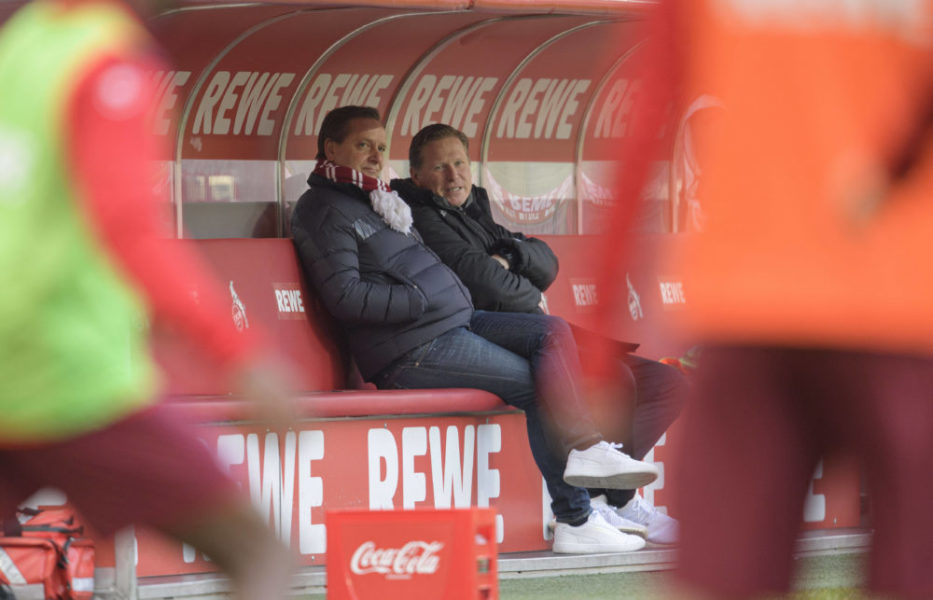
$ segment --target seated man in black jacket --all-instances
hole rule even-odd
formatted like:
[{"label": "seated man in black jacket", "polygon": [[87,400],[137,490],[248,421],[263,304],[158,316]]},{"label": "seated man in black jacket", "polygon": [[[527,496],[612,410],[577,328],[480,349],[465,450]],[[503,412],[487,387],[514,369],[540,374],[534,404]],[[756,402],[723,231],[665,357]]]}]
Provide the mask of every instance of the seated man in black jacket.
[{"label": "seated man in black jacket", "polygon": [[[411,206],[415,224],[427,244],[460,278],[469,289],[477,310],[542,313],[542,293],[557,277],[558,260],[546,242],[507,229],[493,221],[486,189],[472,185],[467,136],[445,124],[433,124],[422,129],[412,140],[409,152],[411,179],[391,181],[391,185]],[[634,380],[635,402],[631,434],[632,448],[627,450],[639,460],[645,456],[680,412],[685,384],[683,376],[677,369],[627,352],[620,357],[619,369],[624,380]],[[677,541],[677,522],[659,511],[632,490],[591,490],[594,506],[612,523],[627,531],[633,531],[630,520],[645,526],[648,542],[671,545]]]},{"label": "seated man in black jacket", "polygon": [[293,236],[304,271],[330,313],[342,324],[362,377],[382,388],[468,387],[486,390],[524,411],[532,454],[552,496],[552,508],[557,518],[553,548],[555,552],[612,552],[636,550],[646,545],[643,539],[612,528],[590,505],[590,496],[582,486],[633,489],[651,482],[659,475],[656,466],[632,459],[601,438],[579,393],[579,362],[568,326],[529,326],[552,318],[544,315],[474,311],[470,295],[455,273],[424,245],[412,222],[410,207],[380,179],[387,137],[375,108],[350,106],[335,109],[325,116],[318,141],[318,161],[308,180],[310,188],[297,202],[291,219]]}]

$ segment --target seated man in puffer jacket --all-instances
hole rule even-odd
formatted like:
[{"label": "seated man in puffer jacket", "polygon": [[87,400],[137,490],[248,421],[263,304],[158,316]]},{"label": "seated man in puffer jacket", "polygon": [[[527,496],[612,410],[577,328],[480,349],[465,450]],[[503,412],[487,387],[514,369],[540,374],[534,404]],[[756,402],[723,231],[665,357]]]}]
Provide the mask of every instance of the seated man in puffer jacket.
[{"label": "seated man in puffer jacket", "polygon": [[[505,228],[493,220],[487,190],[473,185],[467,136],[445,123],[425,126],[412,140],[409,152],[411,179],[395,179],[390,184],[411,206],[415,225],[428,245],[460,278],[469,289],[476,307],[483,310],[534,313],[544,313],[543,292],[552,284],[558,274],[558,260],[546,242]],[[637,345],[618,344],[623,349],[618,362],[619,377],[634,390],[634,408],[631,420],[631,455],[640,460],[647,454],[680,412],[686,383],[683,374],[673,367],[632,354]],[[595,506],[608,521],[626,531],[644,534],[651,543],[672,544],[677,542],[677,522],[656,509],[633,490],[590,490]]]},{"label": "seated man in puffer jacket", "polygon": [[386,133],[374,108],[350,106],[335,109],[326,115],[319,134],[317,163],[308,181],[310,188],[297,202],[291,220],[293,236],[304,271],[330,313],[341,323],[347,335],[350,349],[364,379],[387,389],[461,387],[485,389],[525,412],[531,452],[548,487],[557,521],[553,551],[572,553],[632,551],[644,547],[644,539],[618,531],[591,509],[589,495],[583,486],[633,489],[652,482],[659,473],[654,465],[636,461],[602,440],[578,391],[579,363],[568,326],[529,327],[527,323],[553,319],[544,315],[474,311],[470,294],[455,273],[422,243],[406,203],[380,179],[386,146]]}]

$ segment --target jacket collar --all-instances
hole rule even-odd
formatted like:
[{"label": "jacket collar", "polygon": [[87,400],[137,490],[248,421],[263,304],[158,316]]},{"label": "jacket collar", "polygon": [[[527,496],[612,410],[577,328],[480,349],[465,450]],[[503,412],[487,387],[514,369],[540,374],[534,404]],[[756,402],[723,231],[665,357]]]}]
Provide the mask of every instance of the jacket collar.
[{"label": "jacket collar", "polygon": [[327,187],[350,196],[363,202],[369,205],[369,194],[353,184],[345,183],[335,182],[312,172],[309,176],[307,182],[311,188],[320,187]]},{"label": "jacket collar", "polygon": [[429,206],[444,210],[453,211],[460,211],[471,203],[476,201],[481,195],[485,197],[485,190],[474,185],[472,186],[470,194],[466,202],[460,207],[454,207],[444,198],[428,190],[423,189],[417,186],[410,177],[403,179],[395,179],[391,181],[391,188],[397,190],[402,197],[410,204],[417,204]]}]

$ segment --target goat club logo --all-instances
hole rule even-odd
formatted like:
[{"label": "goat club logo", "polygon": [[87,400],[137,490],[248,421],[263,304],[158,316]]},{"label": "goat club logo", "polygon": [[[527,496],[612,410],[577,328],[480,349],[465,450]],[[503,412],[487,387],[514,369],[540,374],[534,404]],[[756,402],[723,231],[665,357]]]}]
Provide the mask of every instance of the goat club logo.
[{"label": "goat club logo", "polygon": [[350,570],[356,575],[379,574],[391,579],[409,579],[414,575],[428,575],[436,573],[440,560],[439,552],[444,547],[443,543],[437,541],[427,542],[418,540],[408,542],[399,548],[379,548],[374,541],[365,541],[354,551],[350,564]]},{"label": "goat club logo", "polygon": [[229,290],[231,295],[232,303],[231,311],[234,324],[238,331],[242,331],[247,328],[249,328],[249,322],[246,313],[246,308],[234,288],[234,283],[231,279],[229,283]]},{"label": "goat club logo", "polygon": [[644,317],[644,314],[641,303],[640,296],[635,289],[628,273],[626,273],[626,281],[628,289],[628,297],[627,301],[630,314],[632,319],[636,321]]}]

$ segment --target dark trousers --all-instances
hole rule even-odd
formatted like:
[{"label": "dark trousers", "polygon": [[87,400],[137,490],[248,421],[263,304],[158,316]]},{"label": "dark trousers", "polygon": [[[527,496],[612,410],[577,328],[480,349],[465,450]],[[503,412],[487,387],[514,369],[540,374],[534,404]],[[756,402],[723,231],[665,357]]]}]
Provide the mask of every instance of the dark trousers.
[{"label": "dark trousers", "polygon": [[[622,506],[633,497],[635,490],[586,490],[572,486],[562,480],[568,449],[600,439],[600,428],[594,424],[589,407],[582,396],[580,356],[570,327],[563,319],[540,314],[475,311],[469,328],[455,329],[412,351],[376,376],[372,381],[380,388],[433,388],[466,387],[480,389],[496,394],[508,404],[524,410],[531,451],[552,499],[552,510],[559,521],[577,523],[589,514],[589,495],[606,494],[611,505]],[[678,369],[631,354],[622,354],[617,362],[622,395],[605,433],[624,440],[623,451],[638,459],[645,456],[681,411],[687,383]]]},{"label": "dark trousers", "polygon": [[590,511],[589,495],[585,489],[571,486],[562,480],[569,448],[590,443],[600,438],[580,393],[580,364],[572,334],[566,322],[559,318],[536,314],[475,311],[469,328],[456,328],[411,351],[376,376],[372,382],[380,388],[401,388],[405,389],[462,387],[481,389],[496,394],[506,403],[524,411],[531,452],[552,497],[552,510],[560,522],[575,523],[585,520]]},{"label": "dark trousers", "polygon": [[[643,459],[681,412],[687,395],[687,380],[681,371],[671,366],[632,354],[625,354],[618,360],[619,379],[628,384],[622,388],[627,392],[618,409],[621,414],[614,419],[614,427],[623,427],[623,433],[610,437],[623,440],[623,451],[639,461]],[[635,490],[590,490],[591,495],[605,494],[609,503],[615,506],[623,506],[634,496]],[[626,413],[631,415],[625,419]]]}]

